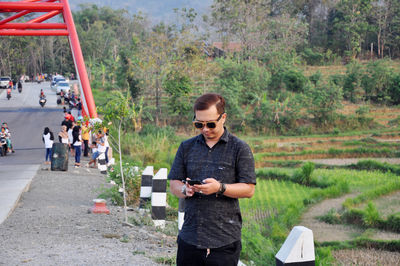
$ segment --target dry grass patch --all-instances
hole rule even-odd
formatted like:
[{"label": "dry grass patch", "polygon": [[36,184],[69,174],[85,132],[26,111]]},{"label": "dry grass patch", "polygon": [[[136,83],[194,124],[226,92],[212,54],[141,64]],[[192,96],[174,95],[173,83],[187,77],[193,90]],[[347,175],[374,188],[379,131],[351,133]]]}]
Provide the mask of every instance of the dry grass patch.
[{"label": "dry grass patch", "polygon": [[400,259],[400,252],[393,252],[371,249],[349,249],[347,250],[337,250],[332,252],[333,257],[337,260],[335,265],[395,265],[399,265]]}]

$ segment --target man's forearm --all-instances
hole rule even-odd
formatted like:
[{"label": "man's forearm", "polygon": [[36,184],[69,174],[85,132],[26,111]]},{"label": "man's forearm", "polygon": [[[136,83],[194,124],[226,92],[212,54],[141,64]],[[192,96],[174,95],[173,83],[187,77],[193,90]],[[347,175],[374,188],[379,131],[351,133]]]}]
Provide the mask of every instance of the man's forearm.
[{"label": "man's forearm", "polygon": [[235,183],[233,184],[226,184],[226,189],[224,193],[222,194],[225,196],[233,198],[251,198],[254,194],[255,189],[255,185],[253,184],[239,183]]}]

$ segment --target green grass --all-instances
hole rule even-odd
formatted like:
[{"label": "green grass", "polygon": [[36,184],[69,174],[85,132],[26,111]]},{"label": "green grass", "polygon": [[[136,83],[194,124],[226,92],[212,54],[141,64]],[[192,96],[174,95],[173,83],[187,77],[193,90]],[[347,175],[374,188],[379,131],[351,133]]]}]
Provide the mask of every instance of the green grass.
[{"label": "green grass", "polygon": [[258,179],[254,196],[250,199],[241,199],[240,202],[241,209],[243,213],[244,218],[251,217],[261,223],[264,218],[269,218],[273,215],[279,213],[287,208],[289,205],[301,202],[310,195],[310,193],[318,189],[315,188],[310,188],[286,181],[268,180]]},{"label": "green grass", "polygon": [[[312,174],[312,179],[316,182],[328,184],[329,186],[325,188],[307,187],[288,181],[295,171],[290,168],[285,169],[281,168],[266,168],[257,170],[258,179],[254,196],[250,199],[239,199],[243,217],[243,228],[242,232],[243,246],[243,251],[241,257],[244,261],[253,260],[256,265],[261,264],[274,264],[274,257],[294,225],[298,223],[299,219],[306,209],[308,204],[313,204],[329,197],[337,197],[345,193],[352,192],[356,192],[367,193],[375,188],[389,186],[393,184],[394,180],[400,180],[400,177],[392,173],[384,173],[377,171],[372,171],[345,169],[315,169]],[[323,262],[332,261],[329,246],[328,244],[328,248],[317,247],[316,251],[317,253],[318,261]],[[352,246],[353,242],[343,243]],[[361,245],[360,242],[354,242],[354,245]],[[282,179],[277,181],[277,177]]]}]

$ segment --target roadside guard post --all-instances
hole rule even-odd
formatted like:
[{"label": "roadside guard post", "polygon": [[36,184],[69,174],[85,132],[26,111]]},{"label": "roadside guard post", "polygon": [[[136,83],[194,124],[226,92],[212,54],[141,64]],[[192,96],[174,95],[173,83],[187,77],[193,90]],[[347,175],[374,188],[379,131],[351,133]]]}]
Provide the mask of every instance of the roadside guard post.
[{"label": "roadside guard post", "polygon": [[292,230],[279,251],[276,255],[276,265],[279,266],[283,265],[298,266],[315,266],[315,258],[314,247],[313,234],[311,230],[303,226],[295,226]]},{"label": "roadside guard post", "polygon": [[152,219],[156,227],[165,228],[166,212],[166,204],[167,196],[166,192],[167,182],[167,168],[161,168],[153,178],[152,183],[152,193],[151,197],[152,211],[151,210],[152,215]]},{"label": "roadside guard post", "polygon": [[154,174],[154,170],[153,166],[147,166],[142,173],[141,180],[140,200],[140,209],[144,209],[146,204],[151,201],[152,187],[152,182]]}]

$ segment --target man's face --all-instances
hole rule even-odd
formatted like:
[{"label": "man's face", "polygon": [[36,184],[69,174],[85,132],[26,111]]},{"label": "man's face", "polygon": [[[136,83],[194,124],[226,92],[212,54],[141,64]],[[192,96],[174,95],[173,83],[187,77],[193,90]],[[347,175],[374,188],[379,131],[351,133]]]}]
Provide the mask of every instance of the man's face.
[{"label": "man's face", "polygon": [[217,121],[220,115],[217,111],[216,106],[212,105],[209,109],[205,110],[197,110],[195,113],[195,121],[204,122],[212,121],[215,122],[216,126],[215,128],[210,128],[205,125],[202,129],[198,129],[204,137],[206,140],[217,141],[218,141],[221,136],[223,135],[224,131],[223,125],[224,125],[226,117],[226,113],[222,115],[219,121]]}]

